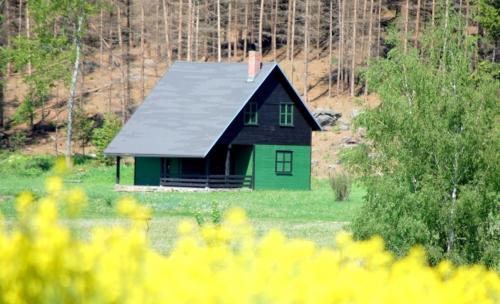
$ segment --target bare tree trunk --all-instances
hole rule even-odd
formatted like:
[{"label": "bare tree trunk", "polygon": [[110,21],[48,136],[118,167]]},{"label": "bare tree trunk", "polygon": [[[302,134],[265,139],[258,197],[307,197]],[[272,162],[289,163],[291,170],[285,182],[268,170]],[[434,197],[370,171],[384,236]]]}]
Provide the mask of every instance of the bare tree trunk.
[{"label": "bare tree trunk", "polygon": [[234,57],[236,57],[237,59],[238,53],[238,47],[239,37],[240,27],[238,15],[238,11],[239,7],[238,5],[239,1],[235,1],[235,6],[234,10],[235,14],[234,19],[235,27],[234,46]]},{"label": "bare tree trunk", "polygon": [[264,0],[261,0],[260,4],[259,23],[259,36],[258,40],[259,48],[260,52],[263,52],[263,23],[264,5]]},{"label": "bare tree trunk", "polygon": [[[126,0],[126,22],[128,43],[127,46],[127,58],[129,57],[130,53],[130,49],[133,47],[134,41],[132,26],[132,22],[131,18],[132,12],[132,5],[131,0]],[[126,66],[128,67],[127,72],[128,74],[129,72],[129,64]],[[128,81],[129,81],[129,77],[127,73],[127,82]],[[128,84],[129,88],[130,86],[128,82]],[[129,63],[128,59],[127,63]]]},{"label": "bare tree trunk", "polygon": [[247,55],[248,41],[248,32],[249,20],[248,16],[249,12],[249,0],[246,0],[245,3],[245,15],[244,20],[243,39],[244,39],[243,44],[244,42],[243,51],[243,60],[245,60]]},{"label": "bare tree trunk", "polygon": [[195,36],[195,60],[198,61],[199,59],[199,26],[200,12],[200,8],[198,3],[196,6],[196,11]]},{"label": "bare tree trunk", "polygon": [[275,1],[273,19],[273,28],[272,41],[273,57],[275,62],[277,59],[277,36],[276,38],[277,33],[277,29],[278,9],[278,4],[279,0],[273,0]]},{"label": "bare tree trunk", "polygon": [[[11,42],[10,44],[11,38],[11,26],[10,21],[11,23],[10,9],[11,11],[10,4],[10,0],[6,0],[4,8],[5,12],[5,19],[4,21],[0,21],[1,24],[3,22],[2,27],[6,28],[5,29],[5,43],[8,49],[10,48]],[[6,76],[9,77],[11,73],[11,63],[9,60],[6,65]],[[4,118],[0,117],[0,127],[2,127],[3,123],[3,119]],[[0,116],[2,116],[2,112],[1,105],[0,106]],[[3,87],[2,85],[2,89],[3,91]],[[2,102],[1,100],[0,103]]]},{"label": "bare tree trunk", "polygon": [[407,52],[408,36],[408,32],[409,14],[409,0],[406,0],[404,10],[404,29],[403,46],[403,50],[405,54]]},{"label": "bare tree trunk", "polygon": [[349,37],[346,25],[346,2],[349,0],[342,0],[342,46],[341,51],[342,49],[341,74],[341,81],[342,79],[341,88],[342,92],[344,89],[344,85],[347,84],[346,66],[348,65],[347,55],[348,55],[346,50],[348,45],[348,41],[346,37]]},{"label": "bare tree trunk", "polygon": [[0,70],[0,128],[3,128],[4,126],[4,101],[5,97],[4,90],[4,75],[2,70]]},{"label": "bare tree trunk", "polygon": [[305,0],[305,13],[304,17],[305,21],[304,38],[304,100],[307,104],[308,100],[308,63],[309,41],[309,0]]},{"label": "bare tree trunk", "polygon": [[435,0],[432,0],[431,15],[431,20],[432,28],[436,27],[435,26]]},{"label": "bare tree trunk", "polygon": [[122,88],[121,93],[121,113],[122,123],[125,123],[127,119],[127,112],[126,110],[128,105],[127,100],[127,94],[128,86],[125,80],[125,73],[124,69],[125,61],[125,56],[123,38],[121,24],[121,14],[120,3],[118,2],[116,3],[117,9],[117,24],[118,38],[120,50],[120,72],[121,80],[120,78]]},{"label": "bare tree trunk", "polygon": [[352,56],[351,67],[350,88],[350,93],[351,97],[354,97],[355,93],[355,78],[356,56],[356,50],[357,28],[357,1],[359,0],[354,0],[354,7],[353,14],[354,12],[353,21],[353,29],[352,40],[353,38],[352,47]]},{"label": "bare tree trunk", "polygon": [[449,16],[449,0],[445,0],[445,19],[444,28],[445,32],[443,44],[442,58],[441,63],[441,67],[444,67],[446,61],[447,51],[447,39],[446,32],[448,28]]},{"label": "bare tree trunk", "polygon": [[[31,33],[30,24],[30,14],[28,4],[27,2],[26,7],[26,36],[29,41]],[[30,75],[32,74],[32,70],[31,59],[28,63],[28,75]]]},{"label": "bare tree trunk", "polygon": [[[4,87],[4,74],[2,69],[0,69],[0,128],[4,128],[4,100],[5,96]],[[10,19],[7,17],[5,21],[0,18],[0,27],[8,27],[8,26]],[[8,11],[9,9],[8,0],[2,8],[2,3],[0,3],[0,7],[4,10],[6,11],[5,15],[8,16]],[[3,48],[5,41],[1,38],[4,38],[0,36],[0,48]],[[7,37],[9,35],[8,30],[7,29],[5,33]]]},{"label": "bare tree trunk", "polygon": [[295,31],[296,11],[296,1],[298,0],[290,0],[293,1],[292,12],[292,23],[291,42],[291,77],[292,85],[294,82],[294,64],[295,48],[294,50],[295,42]]},{"label": "bare tree trunk", "polygon": [[465,23],[466,30],[468,30],[469,24],[469,0],[465,0],[465,6],[466,6],[465,8],[466,12],[465,19],[466,25]]},{"label": "bare tree trunk", "polygon": [[126,84],[125,107],[125,119],[128,119],[128,110],[130,106],[132,98],[131,97],[131,91],[132,87],[130,79],[131,71],[130,55],[130,51],[133,46],[133,35],[131,19],[131,0],[127,0],[126,11],[126,19],[127,33],[128,43],[126,43],[126,52],[125,57],[122,57],[126,65]]},{"label": "bare tree trunk", "polygon": [[81,30],[83,19],[83,17],[78,17],[77,30],[75,34],[75,38],[74,42],[75,46],[75,59],[70,88],[70,92],[67,106],[68,110],[67,130],[66,149],[66,160],[68,163],[68,165],[71,165],[72,148],[73,122],[73,110],[78,76],[80,61],[80,50],[81,46],[80,39]]},{"label": "bare tree trunk", "polygon": [[23,0],[19,0],[19,8],[18,13],[19,11],[18,22],[18,37],[21,37],[23,31],[22,27],[23,23]]},{"label": "bare tree trunk", "polygon": [[329,42],[328,40],[329,46],[329,64],[328,81],[329,79],[328,86],[328,97],[332,96],[331,92],[332,86],[332,59],[333,61],[332,54],[332,42],[333,36],[332,38],[333,32],[333,0],[330,0],[329,15]]},{"label": "bare tree trunk", "polygon": [[[367,61],[367,66],[369,67],[371,62],[372,52],[372,38],[373,18],[373,14],[374,0],[370,0],[370,8],[369,23],[368,42]],[[364,95],[366,99],[366,97],[368,93],[368,81],[365,79]]]},{"label": "bare tree trunk", "polygon": [[378,22],[377,39],[377,57],[381,56],[380,55],[381,34],[381,16],[382,0],[379,0],[378,3]]},{"label": "bare tree trunk", "polygon": [[228,60],[230,63],[231,59],[231,50],[232,34],[231,30],[232,22],[232,2],[233,1],[229,0],[228,5],[228,20],[227,29],[226,34],[227,32],[228,50]]},{"label": "bare tree trunk", "polygon": [[140,1],[141,24],[141,36],[140,40],[141,46],[141,101],[143,101],[145,97],[145,44],[145,19],[144,4],[144,0]]},{"label": "bare tree trunk", "polygon": [[[155,4],[155,51],[155,55],[157,63],[161,62],[160,61],[161,55],[160,32],[160,27],[159,29],[160,23],[160,15],[159,17],[160,12],[161,0],[157,0]],[[155,76],[158,76],[158,70],[157,65],[159,64],[155,64]]]},{"label": "bare tree trunk", "polygon": [[292,0],[289,0],[288,3],[287,22],[287,40],[286,57],[289,61],[291,58],[291,34],[292,14]]},{"label": "bare tree trunk", "polygon": [[177,45],[178,49],[178,52],[177,56],[178,60],[182,60],[182,37],[183,17],[183,0],[179,0],[179,4],[178,21],[178,41]]},{"label": "bare tree trunk", "polygon": [[109,24],[108,39],[109,43],[107,44],[108,58],[108,73],[109,79],[108,100],[108,113],[112,112],[111,111],[112,105],[112,99],[113,77],[113,57],[112,40],[113,36],[112,27],[112,14],[110,10],[109,15]]},{"label": "bare tree trunk", "polygon": [[218,58],[218,62],[221,62],[222,60],[221,41],[221,21],[220,4],[220,0],[217,0],[217,46]]},{"label": "bare tree trunk", "polygon": [[[204,45],[203,54],[204,60],[207,60],[208,58],[208,53],[209,35],[211,34],[207,30],[204,36]],[[205,0],[204,5],[204,18],[205,24],[208,28],[209,24],[209,12],[210,14],[208,0]]]},{"label": "bare tree trunk", "polygon": [[366,46],[365,38],[365,34],[366,28],[365,24],[367,21],[366,16],[367,4],[367,0],[364,0],[363,3],[362,14],[363,12],[361,23],[361,36],[360,34],[361,41],[360,39],[361,52],[360,52],[362,60],[363,60],[366,58],[365,53]]},{"label": "bare tree trunk", "polygon": [[370,11],[369,20],[368,39],[368,50],[367,55],[369,59],[372,57],[372,52],[373,34],[373,14],[374,4],[374,0],[370,0]]},{"label": "bare tree trunk", "polygon": [[338,17],[339,37],[338,48],[337,69],[337,95],[340,91],[340,87],[342,82],[341,80],[342,72],[342,58],[343,36],[343,24],[342,15],[343,17],[342,8],[342,0],[337,0],[338,2]]},{"label": "bare tree trunk", "polygon": [[318,7],[317,24],[316,43],[317,59],[321,58],[320,57],[321,52],[320,48],[321,30],[321,16],[322,10],[321,1],[323,0],[318,0]]},{"label": "bare tree trunk", "polygon": [[167,53],[167,64],[169,65],[171,64],[172,56],[172,51],[170,43],[169,26],[169,21],[167,8],[167,4],[166,0],[162,0],[163,8],[163,13],[165,36],[165,41]]},{"label": "bare tree trunk", "polygon": [[100,10],[99,23],[99,62],[102,67],[103,64],[103,38],[103,13],[104,15],[103,9]]},{"label": "bare tree trunk", "polygon": [[187,38],[187,61],[191,61],[192,43],[192,27],[193,11],[192,0],[188,0],[188,11]]},{"label": "bare tree trunk", "polygon": [[420,27],[420,14],[421,4],[421,0],[417,0],[416,14],[415,27],[414,45],[417,49],[418,47],[418,43]]}]

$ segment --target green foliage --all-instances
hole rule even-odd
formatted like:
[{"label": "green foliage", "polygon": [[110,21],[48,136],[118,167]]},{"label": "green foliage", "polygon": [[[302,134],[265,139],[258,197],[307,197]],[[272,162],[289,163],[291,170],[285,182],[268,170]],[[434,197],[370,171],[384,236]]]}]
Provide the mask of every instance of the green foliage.
[{"label": "green foliage", "polygon": [[[1,52],[2,56],[14,64],[14,68],[18,70],[30,69],[31,73],[24,73],[23,79],[29,88],[25,98],[16,114],[15,122],[19,123],[29,121],[32,125],[36,109],[44,104],[50,95],[52,88],[59,82],[69,82],[70,74],[75,55],[74,40],[76,38],[75,25],[80,18],[86,18],[95,11],[96,5],[89,1],[77,0],[32,0],[27,3],[30,12],[31,24],[31,34],[29,38],[22,34],[12,39],[11,47]],[[59,30],[54,31],[55,27]]]},{"label": "green foliage", "polygon": [[16,123],[20,123],[30,121],[30,125],[34,124],[33,123],[33,118],[35,109],[34,104],[32,100],[29,96],[26,96],[20,104],[15,113],[13,117],[13,121]]},{"label": "green foliage", "polygon": [[351,226],[357,239],[365,239],[377,233],[384,238],[389,249],[401,257],[415,244],[423,244],[429,254],[429,261],[433,264],[446,257],[457,263],[470,263],[481,262],[491,266],[499,265],[499,225],[498,202],[500,185],[498,147],[500,133],[498,127],[498,81],[480,69],[474,70],[471,63],[475,45],[474,40],[464,35],[465,31],[459,26],[466,23],[452,14],[445,24],[444,16],[439,19],[435,31],[424,34],[420,50],[410,48],[405,54],[399,44],[389,52],[388,57],[373,64],[367,74],[369,86],[380,95],[381,104],[376,108],[365,111],[356,118],[356,125],[366,128],[367,141],[354,150],[344,154],[344,159],[353,171],[362,176],[367,188],[366,204]]},{"label": "green foliage", "polygon": [[10,150],[17,150],[23,147],[27,144],[28,140],[28,137],[27,137],[25,132],[17,132],[15,133],[9,137],[9,146]]},{"label": "green foliage", "polygon": [[487,34],[492,41],[496,41],[500,39],[500,1],[496,0],[478,0],[476,6],[477,10],[476,21],[478,21],[481,27],[485,29]]},{"label": "green foliage", "polygon": [[82,108],[78,108],[74,114],[74,133],[75,139],[79,141],[83,149],[83,154],[85,154],[85,147],[91,142],[95,126],[95,122],[89,118],[85,112]]},{"label": "green foliage", "polygon": [[105,116],[103,126],[94,130],[92,138],[92,143],[96,149],[97,154],[97,158],[102,162],[108,164],[112,164],[112,160],[104,157],[103,151],[109,144],[119,131],[121,127],[121,122],[118,117],[109,114]]},{"label": "green foliage", "polygon": [[35,156],[26,155],[18,154],[0,154],[0,174],[15,174],[21,176],[25,176],[29,177],[38,176],[43,173],[49,171],[53,167],[54,163],[54,157],[41,155]]},{"label": "green foliage", "polygon": [[223,215],[225,211],[220,205],[220,204],[215,201],[214,201],[210,204],[210,208],[207,212],[207,210],[199,210],[195,212],[194,216],[198,225],[202,226],[209,223],[215,225],[217,225],[221,223]]},{"label": "green foliage", "polygon": [[350,176],[348,174],[344,173],[339,173],[341,174],[337,174],[330,176],[330,185],[332,189],[335,193],[336,200],[339,201],[344,201],[348,199],[351,191],[352,184],[352,180]]}]

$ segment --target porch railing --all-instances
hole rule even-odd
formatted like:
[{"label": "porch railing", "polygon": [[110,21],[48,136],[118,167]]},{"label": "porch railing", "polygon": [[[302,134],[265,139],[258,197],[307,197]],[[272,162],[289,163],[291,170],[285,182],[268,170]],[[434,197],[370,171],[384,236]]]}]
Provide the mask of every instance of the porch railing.
[{"label": "porch railing", "polygon": [[209,188],[253,188],[253,177],[250,175],[191,175],[187,176],[183,176],[180,178],[165,177],[160,179],[160,186],[177,187]]}]

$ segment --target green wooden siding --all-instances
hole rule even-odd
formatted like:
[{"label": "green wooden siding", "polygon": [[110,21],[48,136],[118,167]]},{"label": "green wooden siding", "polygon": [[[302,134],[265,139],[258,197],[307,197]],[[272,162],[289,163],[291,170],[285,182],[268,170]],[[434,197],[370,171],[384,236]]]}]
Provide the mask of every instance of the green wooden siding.
[{"label": "green wooden siding", "polygon": [[160,181],[160,175],[161,165],[160,158],[142,157],[135,157],[135,164],[134,185],[148,185],[155,186],[159,185]]},{"label": "green wooden siding", "polygon": [[233,146],[232,151],[232,155],[230,156],[234,158],[234,175],[252,175],[253,169],[253,146]]},{"label": "green wooden siding", "polygon": [[[276,145],[255,145],[255,189],[283,189],[306,190],[310,190],[311,146]],[[276,173],[276,151],[289,151],[293,152],[293,161],[292,165],[293,169],[291,174],[287,175],[281,175]]]}]

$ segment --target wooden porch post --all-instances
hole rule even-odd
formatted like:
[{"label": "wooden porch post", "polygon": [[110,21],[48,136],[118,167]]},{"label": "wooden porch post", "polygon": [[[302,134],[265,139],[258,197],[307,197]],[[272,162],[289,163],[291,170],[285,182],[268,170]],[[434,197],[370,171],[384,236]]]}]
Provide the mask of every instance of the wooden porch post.
[{"label": "wooden porch post", "polygon": [[205,168],[206,186],[208,189],[209,185],[209,176],[210,160],[210,155],[207,155],[205,161]]},{"label": "wooden porch post", "polygon": [[116,159],[116,184],[120,184],[120,166],[121,156],[117,156]]},{"label": "wooden porch post", "polygon": [[226,178],[230,173],[230,159],[232,144],[228,145],[227,149],[225,165],[225,172]]}]

